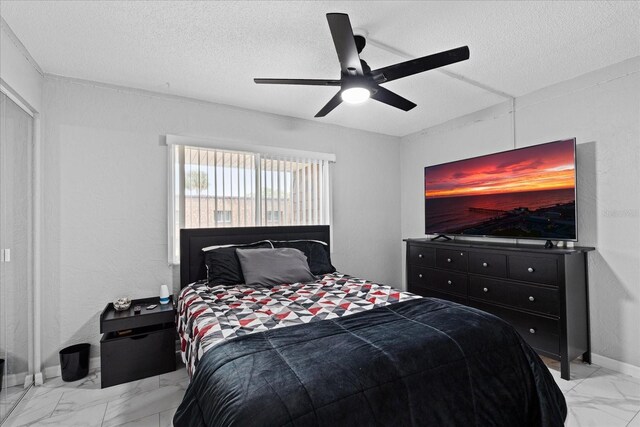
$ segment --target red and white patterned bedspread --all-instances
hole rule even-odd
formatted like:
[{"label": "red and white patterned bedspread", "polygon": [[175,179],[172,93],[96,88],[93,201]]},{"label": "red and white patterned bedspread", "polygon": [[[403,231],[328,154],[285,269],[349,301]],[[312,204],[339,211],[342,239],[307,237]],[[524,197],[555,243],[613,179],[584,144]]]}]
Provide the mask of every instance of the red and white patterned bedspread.
[{"label": "red and white patterned bedspread", "polygon": [[241,285],[208,287],[206,283],[194,283],[183,288],[178,299],[178,331],[180,336],[182,356],[190,375],[194,373],[199,361],[206,351],[222,341],[239,336],[271,329],[336,318],[403,301],[420,298],[414,294],[397,290],[391,287],[337,273],[332,273],[313,283],[285,284],[271,288]]}]

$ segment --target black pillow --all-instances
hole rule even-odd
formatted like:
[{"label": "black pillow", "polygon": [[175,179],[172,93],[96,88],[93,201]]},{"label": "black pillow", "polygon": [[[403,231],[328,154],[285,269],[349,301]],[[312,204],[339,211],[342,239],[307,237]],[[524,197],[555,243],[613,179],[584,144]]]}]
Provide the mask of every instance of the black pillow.
[{"label": "black pillow", "polygon": [[236,252],[237,248],[247,249],[262,248],[272,248],[272,244],[267,241],[262,241],[244,245],[233,245],[221,247],[207,248],[203,249],[205,252],[205,264],[207,268],[207,279],[210,285],[232,285],[244,283],[244,278],[242,271]]},{"label": "black pillow", "polygon": [[327,245],[323,242],[311,240],[291,240],[287,241],[271,241],[271,242],[275,248],[294,248],[302,251],[307,258],[310,270],[315,275],[320,275],[332,273],[336,271],[335,267],[331,263],[330,257]]}]

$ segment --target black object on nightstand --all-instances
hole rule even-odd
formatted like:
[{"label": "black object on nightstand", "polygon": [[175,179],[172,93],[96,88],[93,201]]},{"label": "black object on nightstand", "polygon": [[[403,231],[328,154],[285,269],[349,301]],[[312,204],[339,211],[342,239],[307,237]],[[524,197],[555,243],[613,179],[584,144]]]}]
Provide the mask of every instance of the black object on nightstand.
[{"label": "black object on nightstand", "polygon": [[[103,335],[100,342],[101,356],[101,387],[103,388],[176,370],[175,347],[176,332],[175,327],[175,310],[172,297],[168,305],[159,304],[159,297],[133,300],[130,309],[123,311],[116,311],[111,302],[106,306],[100,317],[100,331]],[[142,307],[141,314],[134,314],[134,306]],[[150,311],[145,308],[153,303],[158,305]]]}]

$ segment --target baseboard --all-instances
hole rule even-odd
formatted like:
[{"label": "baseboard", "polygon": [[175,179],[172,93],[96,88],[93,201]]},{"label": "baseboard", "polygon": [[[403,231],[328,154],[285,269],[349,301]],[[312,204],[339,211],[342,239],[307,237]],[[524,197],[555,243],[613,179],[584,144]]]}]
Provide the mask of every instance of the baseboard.
[{"label": "baseboard", "polygon": [[[46,367],[43,371],[45,381],[48,379],[61,376],[61,368],[59,364],[54,366]],[[89,359],[89,371],[100,368],[100,357],[98,356]]]},{"label": "baseboard", "polygon": [[640,367],[626,363],[597,354],[591,354],[592,363],[593,363],[604,368],[612,370],[628,375],[635,377],[640,378]]},{"label": "baseboard", "polygon": [[28,379],[30,376],[27,371],[22,373],[4,375],[3,382],[3,388],[8,387],[12,387],[24,384],[26,389]]},{"label": "baseboard", "polygon": [[24,387],[25,389],[31,386],[34,382],[34,375],[30,374],[28,375],[26,375],[24,381]]},{"label": "baseboard", "polygon": [[[42,385],[42,377],[44,374],[44,379],[45,381],[50,378],[61,377],[61,369],[60,365],[57,365],[44,368],[41,374],[36,374],[36,385]],[[97,356],[89,359],[89,370],[91,371],[100,368],[100,356]],[[180,350],[176,350],[176,355],[180,357]],[[40,384],[38,384],[38,379],[40,380]]]}]

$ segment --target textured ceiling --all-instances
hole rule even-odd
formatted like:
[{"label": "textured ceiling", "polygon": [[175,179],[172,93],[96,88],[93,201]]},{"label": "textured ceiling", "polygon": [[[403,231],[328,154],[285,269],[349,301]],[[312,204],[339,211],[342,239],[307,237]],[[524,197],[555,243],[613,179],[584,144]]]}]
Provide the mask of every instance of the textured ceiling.
[{"label": "textured ceiling", "polygon": [[[54,74],[191,97],[241,107],[399,136],[405,135],[500,102],[505,98],[433,70],[384,85],[419,105],[408,113],[371,101],[359,106],[342,105],[322,119],[313,119],[314,114],[334,95],[335,87],[260,86],[253,83],[253,77],[339,78],[339,66],[325,16],[329,12],[349,13],[353,27],[365,29],[371,39],[417,57],[468,44],[472,59],[445,67],[449,71],[505,93],[517,96],[640,55],[640,1],[561,2],[462,2],[300,2],[72,1],[1,1],[1,15],[45,72]],[[369,44],[360,56],[374,69],[406,59]]]}]

